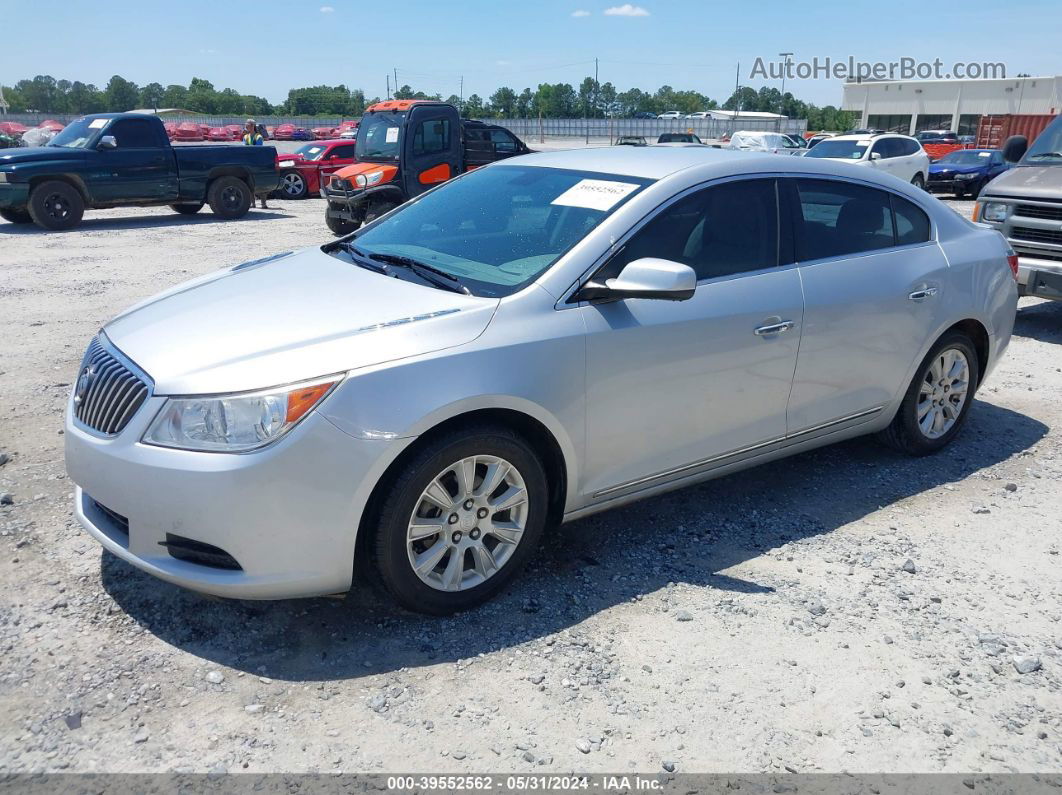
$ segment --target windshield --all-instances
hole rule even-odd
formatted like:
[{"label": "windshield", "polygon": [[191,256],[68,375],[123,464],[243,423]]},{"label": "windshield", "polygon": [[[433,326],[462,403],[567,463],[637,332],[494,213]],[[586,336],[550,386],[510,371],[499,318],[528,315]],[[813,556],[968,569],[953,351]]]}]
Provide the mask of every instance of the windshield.
[{"label": "windshield", "polygon": [[806,157],[832,158],[857,160],[862,159],[870,144],[864,141],[824,139],[807,152]]},{"label": "windshield", "polygon": [[1022,164],[1062,164],[1062,116],[1059,116],[1037,137],[1022,160]]},{"label": "windshield", "polygon": [[72,122],[50,140],[47,145],[69,148],[85,148],[89,141],[93,139],[98,132],[109,123],[110,119],[106,118],[88,119],[82,118]]},{"label": "windshield", "polygon": [[356,236],[352,244],[367,255],[407,256],[456,277],[476,295],[498,297],[512,294],[536,278],[610,214],[648,184],[650,180],[588,172],[520,166],[493,166],[472,172],[431,192]]},{"label": "windshield", "polygon": [[402,113],[375,113],[366,115],[359,126],[355,154],[356,160],[389,160],[394,161],[399,159],[401,136],[406,114]]},{"label": "windshield", "polygon": [[299,148],[296,152],[297,155],[301,155],[305,160],[315,161],[319,159],[323,156],[326,147],[316,144],[308,144]]},{"label": "windshield", "polygon": [[986,151],[979,151],[968,150],[952,152],[939,159],[937,163],[943,163],[961,165],[985,165],[990,161],[992,152]]}]

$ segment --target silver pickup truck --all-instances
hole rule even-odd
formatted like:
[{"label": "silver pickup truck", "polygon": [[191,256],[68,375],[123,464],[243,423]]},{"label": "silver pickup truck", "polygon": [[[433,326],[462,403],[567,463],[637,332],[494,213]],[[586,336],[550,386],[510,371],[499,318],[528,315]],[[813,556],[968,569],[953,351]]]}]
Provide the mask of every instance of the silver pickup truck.
[{"label": "silver pickup truck", "polygon": [[974,211],[974,220],[993,226],[1003,233],[1019,258],[1019,294],[1062,301],[1062,116],[1058,116],[1039,136],[1030,147],[1024,136],[1014,136],[1008,139],[1003,148],[1004,159],[1016,165],[993,180],[983,189]]}]

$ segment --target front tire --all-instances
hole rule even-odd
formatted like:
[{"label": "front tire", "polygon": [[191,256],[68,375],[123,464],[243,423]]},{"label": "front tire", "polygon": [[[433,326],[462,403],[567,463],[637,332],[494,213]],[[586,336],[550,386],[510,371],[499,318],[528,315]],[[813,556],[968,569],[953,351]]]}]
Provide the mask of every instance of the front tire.
[{"label": "front tire", "polygon": [[920,172],[915,174],[910,183],[917,188],[924,189],[925,185],[925,180],[922,174]]},{"label": "front tire", "polygon": [[170,205],[171,209],[180,214],[185,215],[193,215],[199,212],[205,204],[199,203],[197,204],[176,204]]},{"label": "front tire", "polygon": [[375,567],[388,592],[402,605],[410,610],[435,615],[448,615],[484,603],[506,585],[528,561],[537,546],[546,525],[548,510],[548,483],[544,468],[536,453],[522,437],[501,426],[483,425],[451,432],[428,442],[412,456],[391,484],[374,517],[376,526],[371,545]]},{"label": "front tire", "polygon": [[248,185],[241,179],[231,176],[222,176],[213,181],[209,187],[207,197],[209,206],[214,214],[225,220],[233,220],[245,216],[253,203],[254,197]]},{"label": "front tire", "polygon": [[279,190],[280,198],[295,200],[303,199],[309,194],[308,185],[305,178],[297,169],[289,169],[282,172],[280,176],[281,186]]},{"label": "front tire", "polygon": [[340,237],[347,235],[359,228],[360,224],[331,215],[327,208],[325,218],[326,224],[335,236]]},{"label": "front tire", "polygon": [[64,231],[74,227],[82,220],[84,209],[84,201],[78,190],[68,183],[56,179],[41,184],[34,188],[30,196],[28,210],[32,220],[38,226],[49,231]]},{"label": "front tire", "polygon": [[18,224],[28,224],[34,222],[28,211],[24,210],[0,209],[0,217],[11,223]]},{"label": "front tire", "polygon": [[980,375],[978,358],[973,343],[968,336],[960,332],[949,332],[941,338],[922,362],[892,422],[880,435],[881,439],[891,447],[913,456],[922,456],[934,453],[945,447],[957,436],[969,413]]}]

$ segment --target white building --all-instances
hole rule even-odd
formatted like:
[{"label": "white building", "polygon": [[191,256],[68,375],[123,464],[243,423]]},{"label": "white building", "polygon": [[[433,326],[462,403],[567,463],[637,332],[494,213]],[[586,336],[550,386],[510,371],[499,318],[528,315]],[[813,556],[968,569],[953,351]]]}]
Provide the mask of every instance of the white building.
[{"label": "white building", "polygon": [[1062,76],[997,79],[955,80],[867,81],[844,83],[842,109],[861,113],[859,127],[913,134],[921,130],[948,129],[963,135],[975,135],[981,116],[1014,114],[1025,115],[1058,115],[1062,109]]}]

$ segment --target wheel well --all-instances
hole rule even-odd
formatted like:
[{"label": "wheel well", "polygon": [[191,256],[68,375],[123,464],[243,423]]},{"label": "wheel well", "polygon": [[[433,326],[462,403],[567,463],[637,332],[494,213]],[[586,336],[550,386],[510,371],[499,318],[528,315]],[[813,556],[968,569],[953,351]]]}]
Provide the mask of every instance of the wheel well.
[{"label": "wheel well", "polygon": [[57,181],[66,183],[78,191],[86,205],[90,204],[82,183],[76,178],[69,175],[61,174],[59,175],[47,175],[37,176],[30,179],[30,192],[43,183],[51,181]]},{"label": "wheel well", "polygon": [[482,409],[455,416],[435,426],[422,434],[401,453],[388,467],[373,490],[362,515],[357,539],[356,562],[367,560],[362,548],[368,541],[370,533],[363,532],[376,513],[380,501],[388,492],[392,483],[408,461],[422,446],[438,436],[461,428],[484,423],[494,424],[513,429],[528,442],[539,456],[546,472],[549,490],[549,523],[558,522],[563,514],[566,497],[567,471],[564,457],[559,444],[545,425],[527,414],[509,409]]},{"label": "wheel well", "polygon": [[979,321],[972,319],[967,319],[954,324],[945,332],[958,331],[966,335],[973,341],[979,364],[979,378],[978,385],[983,380],[989,358],[989,336],[987,330]]},{"label": "wheel well", "polygon": [[253,193],[254,185],[247,171],[238,167],[220,167],[209,172],[208,181],[208,189],[210,183],[221,177],[229,176],[235,177],[246,183]]}]

